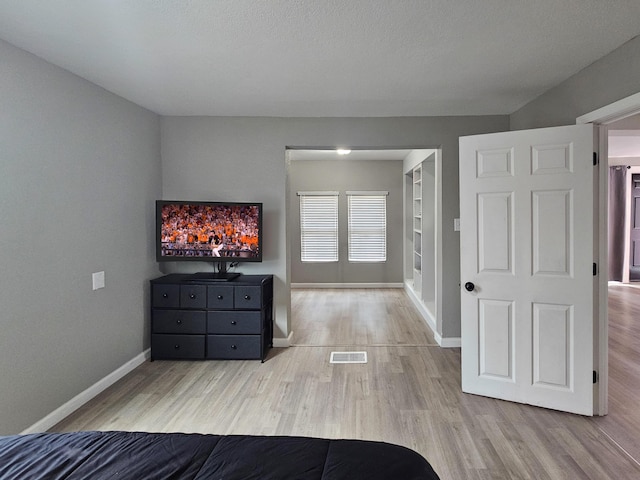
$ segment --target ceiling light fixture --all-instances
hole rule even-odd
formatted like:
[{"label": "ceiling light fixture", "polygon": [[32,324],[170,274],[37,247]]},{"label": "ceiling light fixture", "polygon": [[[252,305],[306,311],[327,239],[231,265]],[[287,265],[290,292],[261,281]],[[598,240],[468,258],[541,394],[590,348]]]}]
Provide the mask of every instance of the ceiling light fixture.
[{"label": "ceiling light fixture", "polygon": [[337,150],[337,154],[340,155],[347,155],[351,153],[351,149],[339,148]]}]

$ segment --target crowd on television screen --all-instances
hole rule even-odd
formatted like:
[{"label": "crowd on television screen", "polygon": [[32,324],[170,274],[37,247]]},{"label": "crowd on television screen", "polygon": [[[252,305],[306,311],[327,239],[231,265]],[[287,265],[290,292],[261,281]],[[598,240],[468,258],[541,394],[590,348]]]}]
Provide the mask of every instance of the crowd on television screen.
[{"label": "crowd on television screen", "polygon": [[258,255],[259,241],[259,213],[258,206],[252,205],[207,205],[167,204],[162,206],[161,213],[161,232],[162,252],[163,256],[244,257],[254,257]]}]

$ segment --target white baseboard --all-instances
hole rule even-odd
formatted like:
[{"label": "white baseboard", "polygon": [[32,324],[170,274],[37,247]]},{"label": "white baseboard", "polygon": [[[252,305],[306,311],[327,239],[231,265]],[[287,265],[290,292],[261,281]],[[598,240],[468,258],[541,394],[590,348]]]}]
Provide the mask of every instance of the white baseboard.
[{"label": "white baseboard", "polygon": [[445,348],[461,348],[461,337],[444,337],[444,339],[441,335],[437,334],[434,336],[436,340],[440,347]]},{"label": "white baseboard", "polygon": [[445,348],[456,348],[461,347],[461,337],[443,337],[437,330],[436,321],[432,314],[419,298],[409,284],[404,284],[405,290],[412,301],[434,335],[434,338],[440,347]]},{"label": "white baseboard", "polygon": [[274,338],[273,341],[273,347],[276,348],[287,348],[291,346],[292,342],[293,335],[293,331],[291,331],[286,338]]},{"label": "white baseboard", "polygon": [[414,290],[407,283],[404,286],[406,292],[421,315],[424,319],[434,335],[437,341],[437,328],[435,319],[431,313],[426,307],[423,302],[419,299]]},{"label": "white baseboard", "polygon": [[150,350],[149,348],[132,359],[85,390],[77,395],[42,419],[20,433],[25,434],[44,432],[58,423],[103,391],[122,378],[150,358]]},{"label": "white baseboard", "polygon": [[334,288],[338,289],[359,288],[370,288],[374,289],[383,288],[403,288],[403,283],[291,283],[291,289],[302,288]]}]

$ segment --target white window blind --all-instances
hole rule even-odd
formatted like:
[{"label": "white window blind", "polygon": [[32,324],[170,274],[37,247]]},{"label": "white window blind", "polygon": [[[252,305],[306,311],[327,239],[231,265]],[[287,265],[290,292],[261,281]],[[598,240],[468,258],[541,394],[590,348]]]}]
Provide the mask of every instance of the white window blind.
[{"label": "white window blind", "polygon": [[300,202],[301,253],[301,262],[338,262],[338,192],[299,192]]},{"label": "white window blind", "polygon": [[348,253],[350,262],[386,262],[386,204],[387,192],[347,192],[348,202]]}]

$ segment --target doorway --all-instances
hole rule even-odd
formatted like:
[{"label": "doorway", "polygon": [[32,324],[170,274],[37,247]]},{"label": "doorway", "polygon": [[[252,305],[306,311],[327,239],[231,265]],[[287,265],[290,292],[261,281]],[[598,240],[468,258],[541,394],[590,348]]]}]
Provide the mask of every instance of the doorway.
[{"label": "doorway", "polygon": [[609,202],[608,236],[609,244],[609,280],[621,282],[627,284],[631,281],[640,281],[640,275],[640,114],[611,123],[608,128]]},{"label": "doorway", "polygon": [[[599,219],[597,233],[598,239],[598,250],[596,255],[600,268],[600,272],[608,272],[608,197],[609,193],[608,178],[608,152],[609,144],[608,131],[611,124],[640,114],[640,92],[632,95],[576,118],[576,123],[581,124],[591,123],[598,126],[598,157],[604,160],[599,162],[598,178],[596,188],[598,192],[597,210]],[[608,413],[609,400],[608,395],[608,366],[609,362],[608,327],[608,273],[598,275],[599,298],[597,300],[599,321],[597,327],[598,344],[594,346],[598,360],[599,382],[597,415],[604,415]]]},{"label": "doorway", "polygon": [[[296,147],[286,149],[288,239],[287,253],[293,299],[297,291],[304,289],[324,290],[351,289],[399,289],[408,290],[406,260],[413,252],[406,240],[407,222],[406,211],[411,208],[411,203],[407,204],[406,186],[403,179],[408,165],[431,157],[431,171],[430,194],[433,200],[428,204],[432,214],[426,216],[429,230],[425,238],[432,238],[425,245],[431,253],[428,261],[430,294],[426,296],[430,305],[429,311],[436,315],[426,316],[422,310],[418,316],[423,324],[427,323],[434,333],[437,324],[438,299],[437,292],[441,291],[442,272],[438,270],[441,260],[441,242],[437,242],[438,222],[441,216],[438,210],[441,206],[438,195],[441,190],[440,169],[436,169],[435,150],[414,148],[398,149],[351,148],[350,154],[339,156],[336,148],[312,148]],[[348,261],[347,234],[347,202],[346,193],[350,191],[383,191],[387,194],[387,260],[385,264],[359,264]],[[323,263],[306,263],[301,261],[300,250],[300,194],[319,193],[332,193],[338,196],[338,261]],[[291,302],[290,345],[296,345],[309,335],[300,331],[300,335],[295,331],[306,328],[299,323],[305,321],[298,312],[301,303],[298,298],[297,303]],[[314,332],[314,338],[330,338]],[[330,343],[336,343],[335,334],[331,336]]]}]

